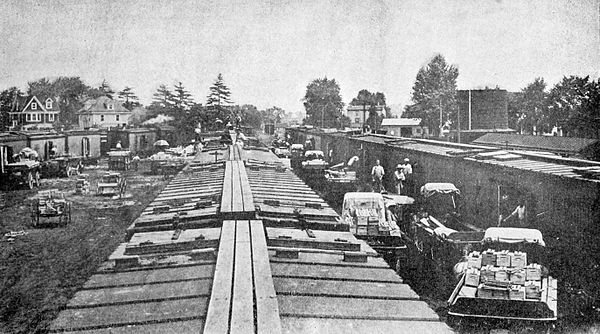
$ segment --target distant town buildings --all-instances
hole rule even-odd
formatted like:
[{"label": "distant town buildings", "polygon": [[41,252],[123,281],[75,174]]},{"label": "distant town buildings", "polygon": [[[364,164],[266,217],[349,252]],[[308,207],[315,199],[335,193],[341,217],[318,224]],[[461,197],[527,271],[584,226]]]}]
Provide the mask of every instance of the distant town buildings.
[{"label": "distant town buildings", "polygon": [[385,110],[385,106],[383,105],[370,106],[368,105],[365,106],[361,105],[355,106],[357,105],[348,105],[346,112],[346,116],[349,117],[351,122],[350,125],[351,128],[362,128],[363,124],[364,124],[366,119],[368,119],[371,107],[375,108],[378,114],[382,115]]},{"label": "distant town buildings", "polygon": [[60,112],[58,101],[50,97],[31,95],[33,96],[21,97],[16,97],[12,104],[11,109],[8,113],[10,122],[9,129],[12,130],[20,129],[24,130],[37,129],[48,129],[53,127],[53,125],[58,119]]},{"label": "distant town buildings", "polygon": [[81,129],[98,128],[123,127],[128,123],[131,112],[123,106],[122,102],[110,98],[106,96],[103,96],[95,99],[90,99],[85,102],[84,107],[78,111],[79,126]]}]

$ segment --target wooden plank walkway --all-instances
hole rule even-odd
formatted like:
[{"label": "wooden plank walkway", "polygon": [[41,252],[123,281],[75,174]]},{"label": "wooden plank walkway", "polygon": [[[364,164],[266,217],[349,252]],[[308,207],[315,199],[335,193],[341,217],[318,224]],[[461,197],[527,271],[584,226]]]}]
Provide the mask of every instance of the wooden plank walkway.
[{"label": "wooden plank walkway", "polygon": [[241,219],[250,219],[254,218],[255,210],[254,200],[243,161],[227,161],[225,167],[225,178],[223,184],[221,199],[220,213],[223,219],[228,219],[233,217]]},{"label": "wooden plank walkway", "polygon": [[278,303],[270,270],[266,240],[264,236],[264,229],[261,221],[237,220],[239,221],[223,221],[221,239],[213,283],[212,293],[204,328],[204,333],[281,333],[281,326]]}]

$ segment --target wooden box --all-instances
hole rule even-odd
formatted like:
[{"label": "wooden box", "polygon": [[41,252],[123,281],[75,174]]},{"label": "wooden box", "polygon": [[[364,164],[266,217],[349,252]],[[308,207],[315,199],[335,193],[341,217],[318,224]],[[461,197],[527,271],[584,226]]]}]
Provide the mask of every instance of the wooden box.
[{"label": "wooden box", "polygon": [[478,252],[472,252],[468,255],[467,260],[467,267],[469,268],[473,268],[480,269],[482,266],[482,261],[481,254]]},{"label": "wooden box", "polygon": [[492,250],[487,250],[482,253],[482,266],[492,265],[492,266],[496,265],[496,255],[494,251]]},{"label": "wooden box", "polygon": [[513,269],[510,274],[510,278],[509,279],[512,284],[524,285],[526,281],[526,276],[525,269],[523,268],[513,268]]},{"label": "wooden box", "polygon": [[525,269],[526,273],[526,280],[530,281],[534,281],[541,280],[541,274],[542,274],[541,270],[541,266],[538,264],[530,264],[532,265],[528,265]]},{"label": "wooden box", "polygon": [[480,280],[480,272],[478,269],[474,268],[468,268],[465,274],[465,285],[468,286],[475,287],[479,286]]},{"label": "wooden box", "polygon": [[501,282],[508,282],[509,280],[509,272],[508,272],[506,267],[500,267],[502,268],[497,268],[495,272],[495,280]]},{"label": "wooden box", "polygon": [[523,252],[515,252],[511,254],[511,267],[519,268],[523,268],[527,266],[527,254]]},{"label": "wooden box", "polygon": [[525,289],[523,286],[519,285],[514,285],[513,287],[512,285],[509,291],[509,299],[514,300],[523,300],[525,297]]},{"label": "wooden box", "polygon": [[497,252],[496,255],[496,266],[501,267],[510,267],[511,265],[511,258],[510,254],[506,251],[501,251],[503,252]]}]

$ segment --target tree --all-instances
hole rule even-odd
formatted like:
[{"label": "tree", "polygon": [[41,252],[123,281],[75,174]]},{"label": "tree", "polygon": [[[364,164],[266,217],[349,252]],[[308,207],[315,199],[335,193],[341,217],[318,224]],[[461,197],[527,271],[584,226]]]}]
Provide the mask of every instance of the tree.
[{"label": "tree", "polygon": [[174,107],[180,110],[189,110],[190,107],[194,105],[193,99],[190,93],[183,86],[182,82],[178,82],[174,87],[174,91],[171,95],[171,100]]},{"label": "tree", "polygon": [[223,74],[219,73],[217,78],[213,84],[210,88],[210,93],[207,97],[206,105],[211,112],[211,116],[215,118],[224,119],[227,113],[226,111],[226,107],[232,104],[230,97],[231,94],[229,88],[224,84],[222,75]]},{"label": "tree", "polygon": [[548,125],[548,118],[544,119],[544,115],[546,112],[546,103],[547,93],[545,92],[546,84],[543,78],[536,78],[534,81],[521,90],[520,94],[516,95],[516,101],[513,101],[515,106],[511,106],[510,122],[515,124],[521,133],[540,134],[544,131],[547,131],[553,127]]},{"label": "tree", "polygon": [[153,99],[151,103],[151,106],[156,107],[163,108],[167,109],[172,107],[172,98],[173,94],[166,85],[162,84],[157,88],[157,90],[153,95]]},{"label": "tree", "polygon": [[112,99],[113,99],[114,91],[106,80],[104,78],[101,84],[98,88],[98,90],[104,94],[106,96]]},{"label": "tree", "polygon": [[240,116],[244,125],[251,127],[255,129],[259,129],[265,120],[262,113],[258,110],[256,106],[248,104],[244,104],[246,105],[232,107],[232,112],[235,114]]},{"label": "tree", "polygon": [[27,94],[31,96],[31,95],[48,97],[55,96],[56,94],[55,88],[52,82],[47,78],[43,78],[36,81],[28,82]]},{"label": "tree", "polygon": [[266,121],[271,122],[275,124],[281,122],[282,120],[286,115],[285,110],[279,107],[275,106],[274,106],[263,111],[262,116],[263,120]]},{"label": "tree", "polygon": [[443,125],[446,123],[452,123],[457,116],[456,85],[456,80],[459,73],[456,67],[447,64],[443,56],[438,53],[429,63],[418,71],[412,94],[412,101],[421,106],[418,108],[407,108],[414,112],[409,117],[417,117],[422,119],[422,123],[432,129],[439,129],[440,133]]},{"label": "tree", "polygon": [[328,80],[326,77],[322,79],[315,79],[307,86],[307,90],[304,98],[303,98],[306,115],[305,123],[315,126],[328,127],[340,127],[341,125],[343,103],[340,93],[340,88],[335,79]]},{"label": "tree", "polygon": [[115,93],[113,89],[110,86],[106,79],[103,79],[102,83],[96,88],[90,88],[87,93],[88,97],[93,98],[95,98],[94,99],[99,97],[106,96],[112,99]]},{"label": "tree", "polygon": [[10,112],[14,101],[18,98],[23,96],[23,94],[18,87],[11,87],[1,92],[0,93],[0,131],[6,131],[10,125],[10,121],[8,112]]},{"label": "tree", "polygon": [[600,129],[600,90],[598,81],[590,81],[588,76],[582,78],[577,76],[565,77],[550,90],[547,100],[547,109],[544,117],[545,123],[549,126],[555,126],[562,129],[566,135],[571,136],[587,137],[598,138]]},{"label": "tree", "polygon": [[124,105],[124,107],[128,109],[129,110],[133,110],[133,108],[140,106],[139,99],[134,93],[132,88],[127,86],[124,89],[118,92],[118,97],[125,100]]}]

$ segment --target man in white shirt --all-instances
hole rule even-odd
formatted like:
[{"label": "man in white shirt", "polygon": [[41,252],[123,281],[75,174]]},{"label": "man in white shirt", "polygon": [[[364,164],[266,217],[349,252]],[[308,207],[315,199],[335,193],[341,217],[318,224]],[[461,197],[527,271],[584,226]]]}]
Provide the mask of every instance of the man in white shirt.
[{"label": "man in white shirt", "polygon": [[373,185],[374,191],[379,192],[383,190],[382,184],[382,180],[385,173],[384,169],[380,164],[380,160],[378,159],[377,158],[375,166],[373,166],[371,174],[372,176]]},{"label": "man in white shirt", "polygon": [[509,218],[516,217],[519,224],[519,226],[525,226],[526,222],[526,209],[525,204],[523,200],[521,200],[518,205],[513,212],[504,219],[503,222],[506,222]]}]

